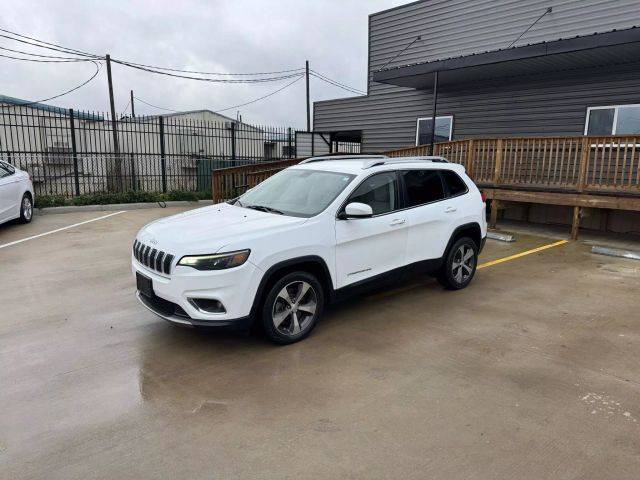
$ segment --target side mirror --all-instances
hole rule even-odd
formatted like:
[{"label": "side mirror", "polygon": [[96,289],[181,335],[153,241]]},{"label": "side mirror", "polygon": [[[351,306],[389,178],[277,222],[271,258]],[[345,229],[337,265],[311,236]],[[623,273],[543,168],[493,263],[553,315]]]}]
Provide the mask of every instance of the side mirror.
[{"label": "side mirror", "polygon": [[360,218],[368,218],[373,216],[373,211],[370,205],[362,203],[357,202],[353,202],[346,205],[345,210],[345,215],[344,215],[347,219],[351,218],[355,219]]}]

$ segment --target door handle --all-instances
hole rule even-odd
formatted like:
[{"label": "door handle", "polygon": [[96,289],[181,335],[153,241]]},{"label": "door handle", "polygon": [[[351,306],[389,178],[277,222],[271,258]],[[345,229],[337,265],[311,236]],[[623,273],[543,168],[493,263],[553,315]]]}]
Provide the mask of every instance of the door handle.
[{"label": "door handle", "polygon": [[396,226],[403,225],[406,221],[406,219],[395,219],[391,221],[390,226]]},{"label": "door handle", "polygon": [[452,207],[450,206],[445,208],[445,213],[453,213],[457,211],[457,209],[456,207]]}]

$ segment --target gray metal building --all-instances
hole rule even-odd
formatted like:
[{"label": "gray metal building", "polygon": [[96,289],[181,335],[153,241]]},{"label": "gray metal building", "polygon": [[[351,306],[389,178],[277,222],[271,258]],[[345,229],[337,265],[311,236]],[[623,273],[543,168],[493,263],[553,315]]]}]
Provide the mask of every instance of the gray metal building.
[{"label": "gray metal building", "polygon": [[338,134],[361,135],[363,152],[374,152],[426,143],[430,140],[435,78],[437,74],[436,141],[477,137],[497,137],[598,134],[640,133],[640,0],[425,0],[369,15],[368,74],[367,96],[314,102],[314,130]]}]

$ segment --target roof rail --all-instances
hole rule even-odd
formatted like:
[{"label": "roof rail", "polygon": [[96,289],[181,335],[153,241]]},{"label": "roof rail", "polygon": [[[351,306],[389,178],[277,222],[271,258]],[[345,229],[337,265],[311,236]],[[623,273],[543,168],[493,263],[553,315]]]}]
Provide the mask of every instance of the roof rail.
[{"label": "roof rail", "polygon": [[443,157],[439,156],[417,156],[413,157],[395,157],[384,159],[374,160],[364,165],[363,169],[371,168],[377,166],[391,164],[413,163],[420,162],[445,163],[449,163],[447,159]]},{"label": "roof rail", "polygon": [[338,160],[356,160],[360,159],[381,160],[388,158],[390,158],[385,155],[370,155],[350,154],[345,155],[333,155],[313,157],[303,160],[300,164],[312,163],[321,161]]}]

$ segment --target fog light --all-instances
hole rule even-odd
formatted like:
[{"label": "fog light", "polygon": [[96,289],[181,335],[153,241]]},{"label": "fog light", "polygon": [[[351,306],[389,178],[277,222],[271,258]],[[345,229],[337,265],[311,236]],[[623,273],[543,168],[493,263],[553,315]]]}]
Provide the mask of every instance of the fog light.
[{"label": "fog light", "polygon": [[214,299],[196,298],[190,298],[189,300],[191,304],[195,306],[199,310],[206,313],[218,313],[216,314],[226,313],[226,310],[223,305],[220,301]]}]

